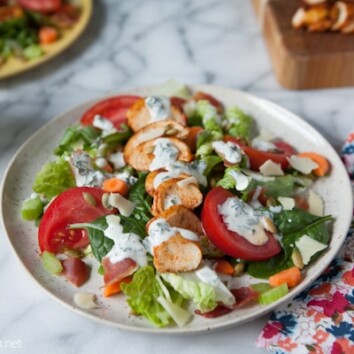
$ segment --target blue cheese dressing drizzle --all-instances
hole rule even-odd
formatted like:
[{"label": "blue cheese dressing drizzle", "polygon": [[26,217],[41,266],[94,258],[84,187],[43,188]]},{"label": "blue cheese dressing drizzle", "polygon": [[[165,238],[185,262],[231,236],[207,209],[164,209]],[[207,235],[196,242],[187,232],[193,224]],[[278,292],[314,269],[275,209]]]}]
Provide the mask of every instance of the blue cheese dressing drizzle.
[{"label": "blue cheese dressing drizzle", "polygon": [[178,233],[183,237],[189,240],[198,242],[199,238],[197,234],[189,230],[181,228],[176,227],[172,227],[166,220],[162,218],[158,218],[149,225],[148,233],[149,235],[144,241],[144,243],[149,245],[148,247],[153,255],[153,248],[167,241],[172,237]]},{"label": "blue cheese dressing drizzle", "polygon": [[150,114],[150,123],[158,121],[166,120],[170,117],[171,107],[170,100],[168,97],[164,96],[149,96],[145,98],[145,104]]},{"label": "blue cheese dressing drizzle", "polygon": [[133,233],[123,233],[123,227],[120,223],[120,219],[118,215],[106,215],[106,220],[108,227],[104,232],[105,236],[109,238],[114,241],[114,245],[107,255],[111,263],[116,263],[125,259],[129,258],[133,260],[141,267],[146,266],[148,263],[146,250],[139,236]]},{"label": "blue cheese dressing drizzle", "polygon": [[268,242],[268,237],[263,226],[263,219],[265,214],[252,208],[252,207],[245,203],[237,197],[230,197],[223,204],[218,206],[218,212],[222,217],[227,229],[236,233],[254,245],[261,246]]},{"label": "blue cheese dressing drizzle", "polygon": [[159,169],[165,168],[171,161],[176,161],[179,153],[179,151],[171,141],[167,138],[160,138],[155,140],[154,144],[154,148],[153,155],[154,153],[154,158],[149,167],[149,170],[152,171]]}]

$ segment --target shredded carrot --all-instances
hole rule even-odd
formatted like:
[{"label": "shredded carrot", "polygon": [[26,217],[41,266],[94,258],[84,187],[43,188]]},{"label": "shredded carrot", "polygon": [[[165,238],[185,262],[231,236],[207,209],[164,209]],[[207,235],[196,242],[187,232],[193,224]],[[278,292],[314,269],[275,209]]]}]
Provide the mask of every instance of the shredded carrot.
[{"label": "shredded carrot", "polygon": [[108,179],[103,182],[102,189],[106,192],[115,193],[119,193],[123,196],[125,196],[127,195],[129,191],[129,187],[127,183],[124,181],[118,178],[113,177],[113,178]]},{"label": "shredded carrot", "polygon": [[129,276],[109,285],[106,285],[104,288],[104,294],[103,292],[104,297],[109,297],[118,293],[121,292],[121,284],[124,283],[130,283],[132,280],[132,278],[133,277]]},{"label": "shredded carrot", "polygon": [[295,266],[275,274],[273,276],[269,277],[269,283],[272,287],[276,287],[282,284],[287,283],[287,284],[289,288],[294,287],[300,283],[302,279],[301,273],[299,269],[299,268],[295,267]]},{"label": "shredded carrot", "polygon": [[328,160],[323,156],[319,154],[312,152],[304,152],[297,155],[300,157],[305,157],[310,159],[315,162],[318,166],[319,167],[313,170],[314,174],[321,177],[327,174],[329,170],[330,166]]},{"label": "shredded carrot", "polygon": [[218,260],[216,265],[215,270],[217,273],[221,273],[229,275],[233,275],[234,273],[234,268],[228,261],[224,260],[220,259],[222,260]]},{"label": "shredded carrot", "polygon": [[40,44],[49,44],[54,42],[58,39],[59,35],[58,31],[56,28],[52,27],[42,27],[39,31],[39,38]]},{"label": "shredded carrot", "polygon": [[203,131],[203,128],[199,126],[193,126],[188,129],[188,134],[186,138],[185,139],[186,144],[190,147],[192,151],[195,151],[196,148],[197,138],[200,132]]}]

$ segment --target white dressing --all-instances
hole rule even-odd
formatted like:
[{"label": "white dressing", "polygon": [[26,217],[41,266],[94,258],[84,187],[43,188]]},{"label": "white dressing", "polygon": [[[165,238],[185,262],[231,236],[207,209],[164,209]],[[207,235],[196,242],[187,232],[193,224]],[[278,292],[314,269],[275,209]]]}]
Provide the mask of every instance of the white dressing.
[{"label": "white dressing", "polygon": [[181,205],[182,203],[182,202],[178,195],[172,194],[171,194],[167,196],[164,201],[164,209],[166,210],[170,207],[176,205]]},{"label": "white dressing", "polygon": [[94,127],[101,130],[105,133],[117,131],[116,130],[112,122],[109,120],[98,114],[94,116],[93,123],[92,123]]},{"label": "white dressing", "polygon": [[183,237],[189,240],[194,241],[198,241],[199,239],[198,235],[193,232],[189,230],[176,227],[172,227],[166,220],[162,218],[158,218],[149,225],[148,233],[149,235],[147,239],[152,249],[165,242],[178,233]]},{"label": "white dressing", "polygon": [[185,187],[189,185],[190,184],[196,184],[197,186],[198,182],[195,177],[191,176],[191,177],[184,178],[178,182],[177,183],[178,187],[184,188]]},{"label": "white dressing", "polygon": [[107,229],[104,232],[105,236],[109,238],[115,242],[112,248],[108,253],[107,256],[113,264],[123,260],[129,258],[135,261],[138,265],[142,267],[148,265],[147,253],[143,245],[139,236],[133,233],[123,233],[123,227],[120,223],[120,219],[118,215],[106,215],[106,221],[108,225]]},{"label": "white dressing", "polygon": [[165,120],[169,118],[171,113],[171,107],[170,100],[168,97],[164,96],[149,96],[145,98],[145,104],[150,114],[150,123],[154,122],[159,121]]},{"label": "white dressing", "polygon": [[160,184],[170,179],[179,177],[182,173],[189,175],[193,177],[197,180],[200,185],[207,186],[207,179],[203,173],[206,167],[205,161],[194,161],[191,163],[187,163],[180,161],[174,161],[176,162],[171,162],[167,164],[164,168],[168,172],[161,172],[155,176],[153,184],[156,190]]},{"label": "white dressing", "polygon": [[265,214],[256,210],[236,197],[230,197],[222,204],[218,206],[218,212],[222,217],[227,229],[234,232],[243,237],[249,242],[255,245],[260,246],[268,242],[268,237],[262,225],[262,219]]},{"label": "white dressing", "polygon": [[260,138],[256,138],[252,140],[252,147],[258,150],[263,151],[272,151],[276,150],[276,147],[272,142],[263,140]]},{"label": "white dressing", "polygon": [[85,152],[74,152],[72,155],[70,160],[73,172],[75,177],[77,187],[86,186],[99,187],[101,186],[105,178],[103,173],[99,171],[94,170],[91,163],[91,159],[89,155]]},{"label": "white dressing", "polygon": [[109,157],[109,162],[111,162],[116,170],[126,166],[126,162],[125,161],[123,152],[119,151],[118,152],[112,153]]},{"label": "white dressing", "polygon": [[235,164],[241,162],[242,158],[242,156],[241,151],[238,145],[232,142],[215,141],[212,144],[213,149],[215,150],[217,154],[223,158],[226,161],[231,164]]},{"label": "white dressing", "polygon": [[234,179],[236,183],[236,187],[235,185],[236,190],[241,191],[245,190],[249,185],[251,183],[252,179],[250,176],[248,176],[241,172],[232,170],[231,172],[230,170],[230,174]]},{"label": "white dressing", "polygon": [[154,158],[149,167],[149,170],[152,171],[159,169],[165,168],[171,161],[176,161],[178,156],[179,151],[171,141],[167,138],[160,138],[155,140],[154,144],[154,148],[153,155],[154,153]]}]

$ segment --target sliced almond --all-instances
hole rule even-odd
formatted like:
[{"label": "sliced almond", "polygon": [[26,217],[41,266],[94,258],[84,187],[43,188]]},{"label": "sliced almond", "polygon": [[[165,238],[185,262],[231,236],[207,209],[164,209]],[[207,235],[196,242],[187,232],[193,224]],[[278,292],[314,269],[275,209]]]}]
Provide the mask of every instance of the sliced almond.
[{"label": "sliced almond", "polygon": [[327,0],[302,0],[302,2],[306,5],[310,6],[315,5],[324,4],[328,2]]},{"label": "sliced almond", "polygon": [[305,20],[306,18],[306,14],[305,9],[301,7],[301,8],[298,9],[292,18],[292,25],[295,29],[299,29],[305,25],[306,24]]}]

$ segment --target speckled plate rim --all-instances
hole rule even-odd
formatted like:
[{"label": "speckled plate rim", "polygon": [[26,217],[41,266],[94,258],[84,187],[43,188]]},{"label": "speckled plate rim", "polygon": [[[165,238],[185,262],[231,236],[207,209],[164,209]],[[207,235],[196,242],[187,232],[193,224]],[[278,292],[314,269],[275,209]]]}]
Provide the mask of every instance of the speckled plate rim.
[{"label": "speckled plate rim", "polygon": [[40,65],[45,63],[63,52],[77,40],[83,32],[87,26],[91,17],[93,6],[92,0],[80,0],[80,4],[82,11],[79,20],[72,29],[67,30],[62,37],[55,43],[43,46],[45,53],[42,57],[25,62],[21,61],[15,58],[9,58],[7,62],[0,66],[0,80],[2,80],[19,74],[32,69]]},{"label": "speckled plate rim", "polygon": [[[236,317],[224,316],[225,320],[220,323],[214,324],[212,322],[195,328],[187,327],[178,328],[178,327],[159,328],[149,327],[139,327],[132,325],[123,324],[102,318],[75,307],[67,302],[60,299],[54,294],[38,279],[31,273],[17,252],[11,238],[11,232],[4,217],[4,199],[6,183],[12,167],[18,157],[26,148],[29,142],[41,135],[52,125],[54,125],[64,117],[70,114],[75,109],[79,109],[95,103],[105,98],[113,96],[112,94],[88,101],[55,117],[44,125],[28,139],[19,149],[9,163],[2,180],[0,192],[0,205],[1,221],[9,243],[20,263],[28,274],[35,282],[42,289],[53,299],[76,313],[100,323],[121,329],[154,334],[193,334],[213,330],[219,330],[228,328],[248,322],[262,316],[287,303],[308,286],[317,278],[330,263],[339,251],[345,239],[346,233],[350,225],[352,216],[353,202],[350,182],[345,169],[338,155],[330,144],[311,126],[299,117],[279,106],[271,102],[237,90],[210,85],[189,85],[194,90],[202,90],[215,95],[215,91],[227,93],[229,95],[235,94],[251,102],[261,108],[267,109],[268,113],[275,112],[283,114],[289,121],[289,126],[293,125],[300,126],[306,136],[309,134],[320,141],[326,148],[329,154],[332,165],[344,180],[343,190],[348,197],[345,202],[344,209],[337,219],[341,226],[342,231],[340,235],[332,235],[331,246],[327,252],[322,255],[315,263],[322,262],[311,275],[311,277],[306,277],[304,281],[285,296],[277,301],[267,306],[261,307],[259,310],[244,316]],[[114,94],[142,94],[156,89],[156,86],[150,86],[141,88],[123,91]],[[232,314],[236,314],[235,310]]]}]

